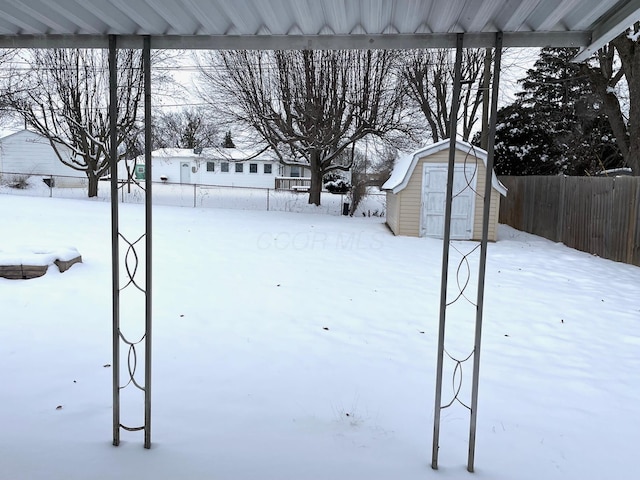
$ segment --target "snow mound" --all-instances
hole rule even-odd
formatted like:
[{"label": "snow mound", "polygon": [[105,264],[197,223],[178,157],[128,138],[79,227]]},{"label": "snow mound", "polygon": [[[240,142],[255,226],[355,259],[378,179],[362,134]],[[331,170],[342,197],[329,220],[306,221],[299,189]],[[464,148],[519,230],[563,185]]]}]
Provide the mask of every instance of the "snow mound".
[{"label": "snow mound", "polygon": [[82,261],[81,256],[76,248],[72,247],[61,247],[52,249],[46,248],[21,247],[17,248],[0,249],[0,277],[12,279],[29,279],[38,277],[44,275],[47,271],[49,266],[55,264],[61,273],[67,270],[74,264]]},{"label": "snow mound", "polygon": [[56,260],[64,262],[69,262],[80,255],[77,249],[73,247],[45,248],[27,247],[18,248],[0,249],[0,266],[17,265],[25,265],[42,266],[54,264]]}]

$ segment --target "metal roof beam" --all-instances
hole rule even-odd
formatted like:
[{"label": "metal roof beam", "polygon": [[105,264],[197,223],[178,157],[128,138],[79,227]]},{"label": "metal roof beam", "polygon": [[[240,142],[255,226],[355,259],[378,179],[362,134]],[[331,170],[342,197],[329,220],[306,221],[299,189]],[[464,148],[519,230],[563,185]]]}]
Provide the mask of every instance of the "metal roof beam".
[{"label": "metal roof beam", "polygon": [[[200,49],[221,50],[244,49],[254,50],[351,49],[404,49],[427,48],[456,48],[456,34],[384,34],[382,35],[197,35],[189,36],[167,35],[151,37],[151,44],[153,49]],[[98,35],[0,35],[0,48],[108,48],[108,36]],[[544,47],[548,46],[567,47],[585,47],[591,43],[591,36],[589,32],[513,32],[504,34],[503,47]],[[464,33],[465,48],[484,48],[493,46],[495,39],[495,33]],[[118,48],[142,48],[142,35],[124,35],[118,37]]]}]

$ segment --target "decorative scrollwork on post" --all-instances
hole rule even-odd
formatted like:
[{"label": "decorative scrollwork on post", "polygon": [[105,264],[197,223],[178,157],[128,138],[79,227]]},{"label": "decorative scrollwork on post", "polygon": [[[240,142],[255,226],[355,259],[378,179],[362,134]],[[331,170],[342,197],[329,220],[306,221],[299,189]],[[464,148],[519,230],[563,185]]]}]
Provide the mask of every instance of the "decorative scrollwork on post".
[{"label": "decorative scrollwork on post", "polygon": [[[450,289],[446,294],[452,298],[447,298],[444,307],[445,311],[459,302],[465,302],[475,311],[477,304],[472,298],[473,292],[469,292],[471,284],[472,263],[471,259],[480,249],[480,243],[472,242],[455,242],[449,239],[449,248],[454,250],[460,256],[455,271],[455,289]],[[452,378],[452,394],[449,401],[440,404],[440,411],[458,404],[471,412],[470,402],[462,399],[461,395],[464,378],[463,373],[464,365],[473,359],[475,351],[473,347],[466,356],[454,356],[443,344],[443,351],[449,361],[453,363]],[[478,177],[478,171],[479,165],[484,165],[481,159],[475,154],[474,147],[471,146],[470,150],[466,153],[463,164],[464,168],[455,173],[463,176],[463,182],[454,176],[454,186],[458,186],[458,190],[452,190],[452,203],[464,194],[469,192],[480,199],[485,197],[475,189],[475,183]],[[468,251],[462,251],[466,247]]]}]

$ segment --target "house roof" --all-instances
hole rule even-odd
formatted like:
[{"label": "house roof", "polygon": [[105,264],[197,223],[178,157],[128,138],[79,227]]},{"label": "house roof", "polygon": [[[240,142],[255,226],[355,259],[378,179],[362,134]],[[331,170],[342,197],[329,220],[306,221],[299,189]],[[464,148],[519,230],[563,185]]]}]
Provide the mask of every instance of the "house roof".
[{"label": "house roof", "polygon": [[118,35],[120,47],[140,47],[142,34],[151,36],[151,48],[261,49],[290,48],[392,48],[455,47],[455,33],[464,33],[466,47],[493,46],[495,32],[504,32],[504,47],[582,46],[585,58],[640,19],[640,0],[297,0],[0,0],[0,47],[107,47],[108,35]]},{"label": "house roof", "polygon": [[[210,159],[234,161],[255,161],[259,162],[272,161],[277,161],[266,152],[235,148],[208,147],[202,149],[201,153],[196,153],[194,149],[172,148],[163,148],[152,151],[152,158],[164,159],[171,158],[196,158],[205,160]],[[144,159],[143,155],[140,160]]]},{"label": "house roof", "polygon": [[23,136],[28,135],[33,137],[37,137],[47,143],[49,143],[48,139],[40,134],[34,131],[27,129],[23,129],[18,131],[10,133],[0,138],[0,142],[4,141],[10,138]]},{"label": "house roof", "polygon": [[[381,188],[395,194],[403,190],[407,185],[414,171],[417,164],[420,159],[434,154],[441,151],[449,149],[450,142],[449,138],[417,150],[409,154],[404,154],[397,159],[390,177]],[[470,154],[475,158],[481,159],[486,169],[487,161],[487,152],[475,146],[460,140],[456,140],[456,149],[466,154]],[[501,195],[506,196],[507,190],[497,178],[494,171],[492,173],[492,187],[498,191]]]},{"label": "house roof", "polygon": [[[34,144],[37,143],[41,144],[50,145],[50,140],[45,136],[35,131],[25,128],[8,134],[0,138],[0,143],[13,139],[20,139],[20,137],[26,136],[27,142]],[[68,149],[69,147],[64,144],[56,141],[57,148]]]}]

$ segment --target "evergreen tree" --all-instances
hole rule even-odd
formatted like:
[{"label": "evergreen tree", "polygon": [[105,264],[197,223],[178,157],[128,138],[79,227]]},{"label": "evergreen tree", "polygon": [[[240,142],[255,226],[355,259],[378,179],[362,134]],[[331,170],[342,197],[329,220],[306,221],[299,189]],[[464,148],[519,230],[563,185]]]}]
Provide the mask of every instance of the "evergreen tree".
[{"label": "evergreen tree", "polygon": [[223,142],[222,145],[223,148],[235,148],[235,145],[232,138],[231,131],[227,131]]},{"label": "evergreen tree", "polygon": [[502,109],[498,113],[498,120],[496,128],[495,155],[495,170],[498,175],[547,175],[559,173],[560,169],[557,159],[561,157],[561,153],[558,149],[547,125],[531,120],[535,115],[535,110],[519,101],[515,103]]},{"label": "evergreen tree", "polygon": [[496,170],[499,174],[518,175],[551,175],[555,174],[584,175],[592,174],[603,169],[622,166],[622,158],[602,107],[602,100],[593,89],[589,77],[580,74],[581,67],[570,60],[578,53],[576,48],[546,48],[541,51],[539,59],[521,82],[523,89],[513,104],[499,111],[496,135]]}]

